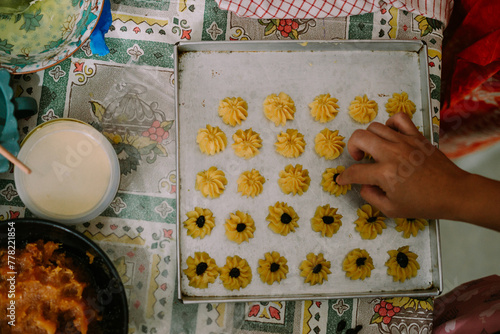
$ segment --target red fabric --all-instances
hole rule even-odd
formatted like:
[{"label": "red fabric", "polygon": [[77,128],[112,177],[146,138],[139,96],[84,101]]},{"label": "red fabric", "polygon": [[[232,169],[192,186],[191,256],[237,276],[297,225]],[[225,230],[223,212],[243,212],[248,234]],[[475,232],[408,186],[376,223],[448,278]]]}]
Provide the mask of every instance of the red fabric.
[{"label": "red fabric", "polygon": [[[493,128],[489,124],[486,128],[478,127],[477,117],[492,117],[491,113],[500,110],[500,85],[497,77],[500,72],[500,22],[499,18],[500,8],[500,1],[482,0],[462,0],[456,2],[456,6],[444,39],[443,50],[441,127],[441,147],[449,157],[457,157],[473,151],[472,147],[476,148],[493,143],[500,138],[500,127]],[[471,122],[476,122],[471,128]],[[483,133],[473,133],[474,131]]]},{"label": "red fabric", "polygon": [[494,275],[466,283],[461,285],[445,295],[434,300],[434,311],[433,334],[452,334],[497,333],[500,331],[500,276]]},{"label": "red fabric", "polygon": [[234,12],[239,16],[243,17],[260,18],[277,18],[281,19],[290,18],[317,18],[334,17],[356,15],[379,11],[384,4],[441,21],[446,25],[450,16],[453,5],[453,0],[387,0],[383,1],[375,0],[216,0],[220,8]]},{"label": "red fabric", "polygon": [[498,14],[500,10],[500,1],[482,0],[461,0],[464,9],[471,8],[449,41],[445,40],[443,59],[443,82],[449,81],[448,94],[443,102],[442,119],[446,118],[448,112],[453,112],[452,107],[481,84],[500,70],[500,20]]}]

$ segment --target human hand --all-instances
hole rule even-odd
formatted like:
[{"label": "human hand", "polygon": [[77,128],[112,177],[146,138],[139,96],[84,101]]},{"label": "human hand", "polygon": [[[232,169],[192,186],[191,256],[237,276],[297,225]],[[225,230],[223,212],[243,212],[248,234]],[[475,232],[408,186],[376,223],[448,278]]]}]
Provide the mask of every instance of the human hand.
[{"label": "human hand", "polygon": [[463,179],[468,178],[470,174],[460,169],[422,135],[405,113],[398,113],[387,121],[385,125],[375,122],[369,125],[366,130],[356,130],[349,139],[347,147],[350,154],[357,161],[361,160],[366,153],[370,154],[376,162],[354,164],[345,170],[337,179],[337,183],[341,185],[350,184],[361,184],[361,195],[366,201],[380,209],[384,214],[390,217],[407,218],[454,218],[454,211],[466,195],[461,187]]}]

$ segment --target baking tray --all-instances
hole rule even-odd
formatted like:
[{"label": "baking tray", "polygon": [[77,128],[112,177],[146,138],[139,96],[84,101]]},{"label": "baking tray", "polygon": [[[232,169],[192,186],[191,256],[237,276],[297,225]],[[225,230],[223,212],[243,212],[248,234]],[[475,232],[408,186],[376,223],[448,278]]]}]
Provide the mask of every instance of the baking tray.
[{"label": "baking tray", "polygon": [[[374,121],[384,122],[389,118],[384,105],[394,92],[406,91],[418,107],[413,120],[427,138],[432,141],[432,130],[427,52],[425,44],[419,41],[299,41],[193,42],[178,43],[174,47],[178,182],[177,229],[178,296],[183,303],[326,299],[341,298],[407,296],[422,297],[438,295],[441,291],[442,281],[438,221],[432,220],[427,228],[416,237],[404,239],[391,218],[386,220],[387,228],[374,240],[362,240],[353,223],[357,217],[356,209],[366,202],[359,196],[359,185],[343,196],[335,197],[321,190],[321,174],[326,168],[339,165],[348,166],[355,163],[346,150],[336,160],[328,161],[319,158],[314,151],[314,136],[323,129],[339,130],[346,142],[355,129],[368,127],[353,121],[347,113],[349,104],[356,96],[365,94],[378,103],[379,111]],[[219,278],[206,289],[191,288],[182,270],[186,268],[186,259],[197,251],[205,251],[222,267],[227,256],[238,255],[247,260],[252,269],[252,283],[242,290],[229,291],[224,288]],[[421,267],[417,276],[402,283],[393,281],[386,271],[387,251],[406,245],[419,256],[418,261]],[[278,128],[264,117],[261,104],[267,95],[282,91],[291,96],[297,108],[294,120]],[[268,207],[277,201],[284,201],[293,207],[300,217],[298,231],[285,237],[273,233],[267,226]],[[309,190],[301,196],[284,195],[277,185],[278,173],[288,164],[301,164],[310,171],[311,183]],[[217,223],[210,236],[200,240],[189,237],[182,223],[186,218],[185,213],[197,206],[209,208],[214,214]],[[275,250],[288,259],[289,272],[285,280],[269,285],[262,282],[257,272],[258,261],[266,252]],[[226,239],[224,224],[230,213],[237,210],[250,213],[256,224],[254,238],[239,245]],[[195,188],[196,173],[215,165],[225,172],[228,183],[223,194],[217,199],[205,199]],[[317,206],[327,204],[337,208],[343,216],[341,229],[331,238],[324,238],[310,228],[310,220]],[[375,268],[366,280],[351,281],[341,269],[345,255],[354,248],[365,248],[373,258]],[[309,252],[322,253],[331,263],[331,273],[322,285],[309,286],[300,275],[299,266]],[[248,160],[237,157],[231,148],[233,132],[251,127],[259,133],[264,143],[259,155]],[[276,135],[289,128],[298,129],[306,138],[306,152],[297,159],[286,159],[274,151]],[[214,156],[207,156],[201,153],[196,142],[196,132],[208,124],[221,127],[228,139],[228,148]],[[220,99],[239,96],[247,101],[249,117],[239,126],[232,127],[223,123],[217,112]],[[337,98],[340,112],[334,120],[323,124],[313,121],[307,105],[318,95],[326,92]],[[257,168],[266,179],[263,193],[253,199],[240,196],[235,182],[242,171]]]}]

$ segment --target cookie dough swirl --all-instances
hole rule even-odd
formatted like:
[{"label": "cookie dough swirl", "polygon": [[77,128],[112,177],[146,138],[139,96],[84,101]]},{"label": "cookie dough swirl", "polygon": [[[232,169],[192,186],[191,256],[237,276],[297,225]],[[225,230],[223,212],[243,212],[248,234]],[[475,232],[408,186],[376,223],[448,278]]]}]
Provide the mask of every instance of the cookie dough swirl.
[{"label": "cookie dough swirl", "polygon": [[330,94],[322,94],[314,98],[313,102],[309,104],[311,114],[315,120],[321,123],[325,123],[334,119],[337,115],[339,106],[337,103],[338,99],[331,97]]},{"label": "cookie dough swirl", "polygon": [[392,250],[388,251],[390,258],[385,264],[387,267],[387,274],[393,277],[393,281],[405,282],[405,280],[416,276],[420,266],[417,261],[418,255],[414,253],[409,250],[409,246],[403,246],[396,250]]},{"label": "cookie dough swirl", "polygon": [[247,111],[248,107],[247,102],[240,97],[227,97],[222,100],[219,103],[218,113],[220,117],[222,117],[223,122],[231,126],[240,125],[243,120],[245,120],[248,115]]},{"label": "cookie dough swirl", "polygon": [[245,159],[249,159],[255,156],[259,153],[259,148],[262,147],[262,141],[259,134],[255,132],[251,128],[246,130],[237,130],[233,136],[234,144],[231,145],[236,155]]},{"label": "cookie dough swirl", "polygon": [[250,171],[246,171],[242,173],[239,177],[237,181],[238,187],[236,191],[241,192],[242,196],[252,197],[253,198],[263,192],[263,186],[265,182],[265,178],[260,174],[258,170],[253,169]]},{"label": "cookie dough swirl", "polygon": [[213,127],[207,123],[206,129],[199,129],[196,140],[202,153],[209,155],[214,155],[224,150],[227,144],[227,138],[224,132],[218,127]]},{"label": "cookie dough swirl", "polygon": [[278,96],[274,94],[267,96],[263,103],[264,111],[265,116],[276,125],[274,126],[285,125],[287,120],[293,120],[296,109],[294,102],[286,93],[280,92]]},{"label": "cookie dough swirl", "polygon": [[302,165],[298,164],[293,167],[291,164],[286,166],[284,170],[280,171],[279,176],[278,183],[283,193],[288,194],[297,195],[295,194],[301,195],[308,190],[311,179],[310,179],[308,170],[302,168]]},{"label": "cookie dough swirl", "polygon": [[371,275],[371,270],[374,270],[373,260],[369,254],[366,250],[357,248],[348,253],[343,263],[343,269],[346,273],[346,276],[353,280],[359,279],[363,280]]},{"label": "cookie dough swirl", "polygon": [[328,160],[332,160],[337,158],[343,151],[345,144],[343,141],[344,137],[339,135],[339,130],[332,131],[326,128],[315,136],[315,150],[318,155]]},{"label": "cookie dough swirl", "polygon": [[416,105],[412,101],[408,99],[408,94],[405,92],[400,93],[402,94],[394,93],[392,98],[389,98],[388,102],[385,104],[386,110],[389,114],[391,116],[395,115],[396,113],[403,112],[407,114],[411,119],[416,110]]},{"label": "cookie dough swirl", "polygon": [[295,129],[287,129],[286,132],[281,132],[277,137],[277,141],[275,144],[277,152],[281,155],[288,158],[296,158],[300,156],[304,152],[306,143],[305,144],[304,135],[300,133]]},{"label": "cookie dough swirl", "polygon": [[202,171],[197,174],[196,179],[195,189],[200,191],[204,197],[217,198],[224,192],[225,186],[227,183],[224,172],[213,166],[208,169],[209,170]]},{"label": "cookie dough swirl", "polygon": [[357,95],[351,103],[349,107],[349,115],[356,121],[360,123],[365,124],[371,122],[377,115],[378,111],[378,107],[377,103],[373,100],[369,100],[365,94],[363,97]]}]

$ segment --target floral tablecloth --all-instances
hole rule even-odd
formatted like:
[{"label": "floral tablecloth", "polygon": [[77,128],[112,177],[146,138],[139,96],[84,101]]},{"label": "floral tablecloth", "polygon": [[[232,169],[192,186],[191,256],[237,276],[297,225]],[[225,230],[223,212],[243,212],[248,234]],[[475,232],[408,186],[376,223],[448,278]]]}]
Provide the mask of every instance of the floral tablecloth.
[{"label": "floral tablecloth", "polygon": [[[118,193],[112,203],[101,216],[75,227],[99,244],[113,261],[122,278],[128,298],[130,314],[129,333],[359,333],[427,333],[431,331],[433,299],[392,298],[319,300],[295,302],[266,302],[184,305],[177,300],[176,269],[176,195],[174,87],[173,76],[173,44],[179,41],[252,40],[298,39],[303,40],[358,39],[422,39],[428,44],[434,135],[438,139],[442,28],[441,22],[386,6],[379,12],[344,18],[279,20],[266,19],[258,20],[243,18],[219,9],[214,1],[188,0],[171,1],[111,0],[112,24],[105,41],[111,52],[105,56],[94,56],[88,42],[70,58],[42,72],[14,77],[14,96],[32,96],[39,101],[39,115],[19,121],[19,127],[22,138],[37,124],[56,118],[69,117],[86,121],[102,132],[112,143],[120,160],[121,181]],[[24,207],[16,191],[13,173],[0,174],[0,219],[33,216]],[[162,115],[162,119],[153,123],[145,122],[142,116],[152,110]],[[112,122],[102,119],[105,110],[114,114]]]}]

